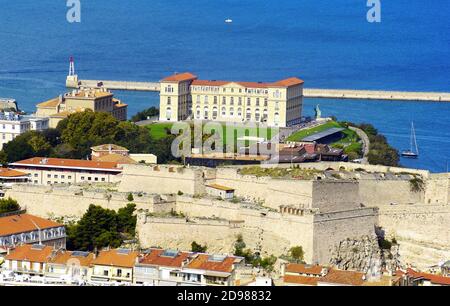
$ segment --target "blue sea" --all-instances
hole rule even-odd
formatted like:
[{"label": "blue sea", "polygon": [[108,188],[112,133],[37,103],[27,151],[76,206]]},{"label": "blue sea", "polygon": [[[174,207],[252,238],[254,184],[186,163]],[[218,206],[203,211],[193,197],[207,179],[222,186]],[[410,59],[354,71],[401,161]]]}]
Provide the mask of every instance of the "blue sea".
[{"label": "blue sea", "polygon": [[[81,23],[69,23],[66,19],[66,0],[0,0],[0,97],[14,97],[24,111],[33,112],[35,104],[63,93],[69,56],[75,56],[77,74],[83,79],[99,79],[156,81],[173,72],[191,71],[206,79],[272,81],[291,76],[298,76],[305,80],[305,87],[425,91],[450,91],[450,17],[450,0],[382,0],[381,23],[368,23],[366,19],[366,0],[296,0],[195,0],[189,1],[149,0],[81,0]],[[404,166],[428,169],[434,172],[444,172],[450,159],[450,104],[405,102],[306,99],[304,113],[312,116],[314,106],[319,103],[324,115],[334,115],[341,120],[372,123],[386,136],[391,144],[400,150],[409,148],[410,123],[414,120],[421,154],[419,160],[401,160]],[[129,115],[158,103],[158,95],[153,93],[117,92],[117,96],[130,105]],[[224,23],[227,18],[234,19],[232,24]]]}]

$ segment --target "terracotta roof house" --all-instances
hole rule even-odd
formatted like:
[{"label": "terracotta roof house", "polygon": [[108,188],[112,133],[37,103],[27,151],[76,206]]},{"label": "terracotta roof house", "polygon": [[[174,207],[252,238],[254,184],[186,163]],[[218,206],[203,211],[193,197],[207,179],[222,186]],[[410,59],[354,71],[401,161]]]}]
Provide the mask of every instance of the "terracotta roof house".
[{"label": "terracotta roof house", "polygon": [[183,282],[201,285],[208,285],[231,286],[236,284],[236,271],[245,264],[244,258],[224,255],[219,255],[197,254],[178,276],[182,279]]},{"label": "terracotta roof house", "polygon": [[66,244],[66,233],[64,225],[52,221],[28,214],[17,214],[13,215],[0,217],[0,249],[4,250],[23,244],[33,244],[38,243],[58,248],[65,248]]},{"label": "terracotta roof house", "polygon": [[135,282],[138,284],[143,284],[157,286],[162,286],[177,285],[178,283],[177,274],[182,268],[188,264],[191,259],[192,253],[173,250],[151,249],[139,258],[135,266]]},{"label": "terracotta roof house", "polygon": [[134,266],[138,257],[139,253],[128,249],[116,249],[110,250],[100,251],[92,263],[93,268],[91,278],[91,282],[105,282],[128,283],[133,283],[133,274]]},{"label": "terracotta roof house", "polygon": [[83,183],[107,183],[119,181],[118,175],[122,174],[122,169],[117,162],[107,162],[86,160],[54,158],[35,157],[26,160],[18,161],[9,165],[14,170],[26,173],[30,176],[31,183],[38,185],[47,185],[62,184],[69,185]]},{"label": "terracotta roof house", "polygon": [[39,275],[44,275],[46,269],[46,265],[48,261],[51,257],[54,251],[53,247],[41,245],[24,245],[14,248],[5,258],[5,267],[10,270],[14,270],[15,272],[20,274]]}]

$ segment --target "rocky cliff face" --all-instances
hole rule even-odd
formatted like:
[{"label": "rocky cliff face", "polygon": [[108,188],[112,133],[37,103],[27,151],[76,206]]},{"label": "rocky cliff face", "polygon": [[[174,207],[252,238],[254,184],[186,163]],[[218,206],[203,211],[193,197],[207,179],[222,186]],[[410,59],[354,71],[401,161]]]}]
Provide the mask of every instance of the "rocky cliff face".
[{"label": "rocky cliff face", "polygon": [[384,268],[388,270],[393,271],[399,267],[400,267],[400,257],[398,251],[398,245],[393,245],[390,250],[382,250],[379,245],[377,237],[364,236],[359,239],[349,239],[342,241],[336,246],[332,253],[331,265],[343,270],[356,270],[366,272],[369,277],[377,277],[381,275],[381,272]]}]

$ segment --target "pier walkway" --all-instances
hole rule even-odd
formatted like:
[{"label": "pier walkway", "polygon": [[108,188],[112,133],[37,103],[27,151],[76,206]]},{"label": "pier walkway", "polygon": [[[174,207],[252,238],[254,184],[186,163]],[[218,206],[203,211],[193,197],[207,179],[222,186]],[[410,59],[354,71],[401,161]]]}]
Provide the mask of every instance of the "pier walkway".
[{"label": "pier walkway", "polygon": [[[335,89],[314,89],[304,88],[304,98],[354,99],[369,100],[383,100],[416,101],[446,102],[450,102],[450,93],[446,92],[413,92],[391,91],[359,90]],[[139,91],[160,92],[160,82],[139,82],[117,81],[87,80],[70,80],[68,76],[66,83],[67,88],[96,87],[100,86],[113,90]]]}]

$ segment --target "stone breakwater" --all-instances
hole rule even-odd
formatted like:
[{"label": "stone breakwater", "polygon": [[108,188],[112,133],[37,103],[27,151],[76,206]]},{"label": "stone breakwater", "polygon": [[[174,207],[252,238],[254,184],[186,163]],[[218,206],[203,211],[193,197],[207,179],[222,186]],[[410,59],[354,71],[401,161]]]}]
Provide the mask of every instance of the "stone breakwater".
[{"label": "stone breakwater", "polygon": [[[305,98],[347,99],[376,100],[420,101],[443,102],[450,102],[450,93],[442,92],[415,92],[393,91],[369,90],[332,89],[315,89],[305,88],[303,93]],[[79,80],[72,77],[68,77],[66,83],[67,88],[96,87],[101,86],[113,90],[136,91],[160,92],[160,83],[156,82],[139,82],[121,81],[99,80]]]}]

